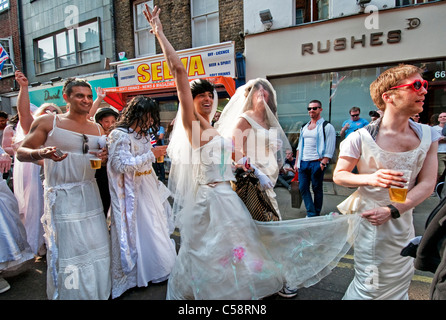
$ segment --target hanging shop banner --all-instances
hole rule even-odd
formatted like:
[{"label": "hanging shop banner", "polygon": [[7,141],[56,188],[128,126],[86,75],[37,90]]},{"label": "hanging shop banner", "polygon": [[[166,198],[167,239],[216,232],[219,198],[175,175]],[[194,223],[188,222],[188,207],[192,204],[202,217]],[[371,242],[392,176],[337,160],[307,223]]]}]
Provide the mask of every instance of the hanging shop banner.
[{"label": "hanging shop banner", "polygon": [[[39,106],[44,103],[53,103],[60,107],[66,106],[66,102],[63,98],[63,87],[65,80],[64,80],[55,84],[42,85],[35,87],[29,89],[29,94],[30,100],[34,105]],[[85,79],[89,82],[93,89],[93,100],[97,98],[96,89],[98,87],[104,88],[103,89],[116,86],[116,81],[112,74],[104,74],[106,75],[86,76],[77,76],[80,78]]]},{"label": "hanging shop banner", "polygon": [[[236,77],[235,64],[235,55],[234,42],[225,42],[223,43],[178,51],[178,54],[186,69],[190,79],[214,77],[221,77],[219,76],[234,78]],[[130,91],[136,89],[131,87],[136,86],[141,89],[145,89],[149,90],[170,88],[175,86],[172,76],[163,55],[159,54],[150,57],[121,61],[113,64],[117,66],[118,80],[119,87],[129,87],[121,89],[125,91]]]}]

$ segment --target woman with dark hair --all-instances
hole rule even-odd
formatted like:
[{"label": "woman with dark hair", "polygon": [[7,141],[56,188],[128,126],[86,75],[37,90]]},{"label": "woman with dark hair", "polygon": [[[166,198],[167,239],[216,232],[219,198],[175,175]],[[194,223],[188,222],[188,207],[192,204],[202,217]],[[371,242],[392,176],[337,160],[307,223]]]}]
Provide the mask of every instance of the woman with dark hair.
[{"label": "woman with dark hair", "polygon": [[150,131],[157,132],[156,128],[152,128],[152,123],[159,123],[159,108],[157,103],[152,99],[142,96],[137,96],[131,100],[123,111],[118,121],[108,137],[109,158],[107,167],[111,198],[111,224],[112,258],[112,298],[118,297],[129,288],[147,286],[148,282],[158,283],[166,280],[171,272],[176,256],[176,251],[174,243],[170,238],[173,229],[169,223],[170,207],[167,202],[168,190],[163,184],[159,182],[152,166],[157,157],[165,155],[167,146],[160,146],[152,147],[150,139]]}]

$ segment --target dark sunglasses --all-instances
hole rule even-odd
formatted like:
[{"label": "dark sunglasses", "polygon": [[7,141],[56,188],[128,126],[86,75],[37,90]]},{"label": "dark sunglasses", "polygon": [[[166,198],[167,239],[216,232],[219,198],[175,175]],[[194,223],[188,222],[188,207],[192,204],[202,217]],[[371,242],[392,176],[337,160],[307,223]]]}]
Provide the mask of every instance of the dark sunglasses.
[{"label": "dark sunglasses", "polygon": [[315,111],[321,107],[307,107],[308,112],[309,111],[311,110]]},{"label": "dark sunglasses", "polygon": [[361,115],[359,114],[351,114],[352,117],[355,117]]},{"label": "dark sunglasses", "polygon": [[426,80],[415,80],[414,82],[397,86],[392,87],[388,90],[399,88],[408,86],[412,86],[412,89],[417,92],[421,90],[422,87],[424,87],[427,91],[428,87],[428,81]]},{"label": "dark sunglasses", "polygon": [[84,154],[88,153],[89,149],[88,141],[89,141],[88,137],[84,134],[82,134],[83,138],[83,141],[82,150]]}]

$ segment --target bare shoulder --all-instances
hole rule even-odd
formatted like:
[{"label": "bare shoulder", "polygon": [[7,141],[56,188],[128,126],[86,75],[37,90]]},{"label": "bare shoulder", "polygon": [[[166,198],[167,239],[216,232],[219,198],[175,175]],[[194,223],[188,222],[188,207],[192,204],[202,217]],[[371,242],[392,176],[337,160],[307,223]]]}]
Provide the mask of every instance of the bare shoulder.
[{"label": "bare shoulder", "polygon": [[243,117],[240,117],[238,120],[236,125],[235,128],[243,131],[244,130],[251,128],[251,124]]},{"label": "bare shoulder", "polygon": [[43,130],[47,132],[48,132],[52,129],[53,125],[54,117],[53,115],[45,114],[35,118],[31,126],[30,132],[36,130],[36,129]]}]

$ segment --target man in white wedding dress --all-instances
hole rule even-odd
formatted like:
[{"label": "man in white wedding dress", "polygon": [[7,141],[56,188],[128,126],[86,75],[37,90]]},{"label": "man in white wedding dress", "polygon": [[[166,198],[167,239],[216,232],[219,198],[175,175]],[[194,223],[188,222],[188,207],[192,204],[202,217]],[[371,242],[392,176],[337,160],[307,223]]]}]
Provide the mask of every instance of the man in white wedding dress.
[{"label": "man in white wedding dress", "polygon": [[110,264],[110,241],[100,196],[95,177],[95,170],[90,167],[90,158],[92,153],[105,161],[106,153],[102,149],[105,145],[105,134],[100,125],[86,119],[93,102],[92,87],[83,79],[68,79],[64,86],[63,96],[69,108],[67,113],[59,115],[45,115],[35,119],[28,134],[17,152],[17,158],[21,161],[32,161],[44,159],[44,202],[45,208],[42,220],[48,252],[47,253],[48,268],[47,273],[47,294],[49,299],[75,300],[86,299],[92,300],[109,299],[111,287]]},{"label": "man in white wedding dress", "polygon": [[[408,299],[408,290],[414,271],[413,258],[400,256],[400,252],[415,235],[412,215],[413,209],[431,195],[435,186],[437,167],[437,151],[439,135],[430,127],[408,120],[412,115],[422,111],[428,83],[421,75],[423,70],[411,65],[401,65],[384,71],[370,86],[371,97],[379,109],[383,111],[383,116],[371,124],[352,133],[341,143],[339,157],[333,178],[334,182],[345,187],[359,187],[354,193],[337,207],[343,214],[361,214],[363,218],[354,247],[355,275],[343,298],[351,300],[368,299],[384,299],[389,300]],[[411,169],[407,196],[405,202],[391,202],[389,195],[390,186],[402,187],[403,179],[401,170]],[[359,173],[351,172],[356,165]]]}]

